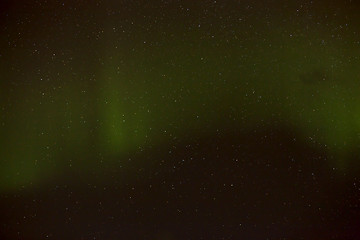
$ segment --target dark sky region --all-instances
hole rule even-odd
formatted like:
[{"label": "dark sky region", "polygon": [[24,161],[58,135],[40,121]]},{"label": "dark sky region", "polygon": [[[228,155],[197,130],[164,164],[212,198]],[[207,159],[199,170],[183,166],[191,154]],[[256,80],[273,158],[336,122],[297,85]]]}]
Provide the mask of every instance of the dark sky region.
[{"label": "dark sky region", "polygon": [[210,239],[263,240],[277,239],[336,240],[360,240],[360,5],[357,1],[261,0],[233,0],[93,1],[87,0],[61,1],[1,0],[0,7],[0,240],[37,240],[42,239],[95,240],[145,239],[160,240]]}]

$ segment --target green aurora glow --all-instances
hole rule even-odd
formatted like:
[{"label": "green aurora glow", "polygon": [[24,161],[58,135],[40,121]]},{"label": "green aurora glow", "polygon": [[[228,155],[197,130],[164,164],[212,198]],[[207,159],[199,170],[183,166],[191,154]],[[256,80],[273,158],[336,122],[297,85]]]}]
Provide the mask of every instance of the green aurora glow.
[{"label": "green aurora glow", "polygon": [[[65,18],[65,12],[58,12],[57,17],[51,18],[52,9],[29,22],[12,24],[13,19],[7,19],[9,27],[1,29],[7,40],[2,40],[3,52],[0,62],[1,85],[0,90],[1,117],[0,134],[1,146],[0,189],[4,191],[41,185],[48,177],[56,175],[64,169],[74,168],[83,173],[98,165],[99,159],[110,161],[132,152],[140,151],[148,146],[156,146],[171,139],[220,130],[234,132],[275,123],[283,123],[296,129],[304,140],[324,150],[334,159],[328,166],[347,170],[351,165],[350,155],[356,150],[359,143],[360,122],[359,65],[360,48],[355,15],[347,11],[348,25],[343,25],[344,15],[328,16],[327,23],[297,15],[295,29],[290,16],[274,16],[269,18],[263,13],[258,13],[235,24],[226,23],[226,19],[201,21],[201,12],[194,9],[188,18],[199,19],[198,26],[186,21],[186,15],[177,14],[175,20],[170,20],[171,13],[155,24],[150,13],[145,20],[136,15],[120,20],[116,17],[105,17],[105,9],[96,10],[104,13],[97,16],[93,15],[94,9],[83,10],[74,23]],[[325,14],[315,8],[314,15],[322,19]],[[184,23],[176,28],[167,27],[177,21]],[[239,18],[240,13],[230,12],[229,16],[234,19]],[[41,23],[41,29],[34,23]]]}]

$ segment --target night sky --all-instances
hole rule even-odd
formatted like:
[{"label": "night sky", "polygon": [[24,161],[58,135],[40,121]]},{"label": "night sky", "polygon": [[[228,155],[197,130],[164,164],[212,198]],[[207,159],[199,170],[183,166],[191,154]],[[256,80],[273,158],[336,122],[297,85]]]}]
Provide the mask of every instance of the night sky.
[{"label": "night sky", "polygon": [[1,0],[0,6],[0,240],[37,240],[44,239],[95,240],[146,239],[158,240],[213,239],[268,240],[272,239],[341,240],[359,240],[360,234],[360,4],[353,0],[287,0],[164,0],[160,1],[112,0],[93,1],[89,0],[60,1],[56,0]]}]

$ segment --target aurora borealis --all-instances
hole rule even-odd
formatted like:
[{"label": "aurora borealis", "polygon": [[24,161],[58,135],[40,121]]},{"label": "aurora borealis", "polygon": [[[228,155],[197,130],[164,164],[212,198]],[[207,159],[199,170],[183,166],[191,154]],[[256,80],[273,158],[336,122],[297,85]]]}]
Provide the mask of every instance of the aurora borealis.
[{"label": "aurora borealis", "polygon": [[0,162],[0,239],[157,239],[161,240],[206,239],[360,239],[360,201],[360,134],[360,5],[354,1],[282,1],[278,0],[212,1],[169,0],[157,1],[56,1],[24,1],[2,1],[0,16]]}]

